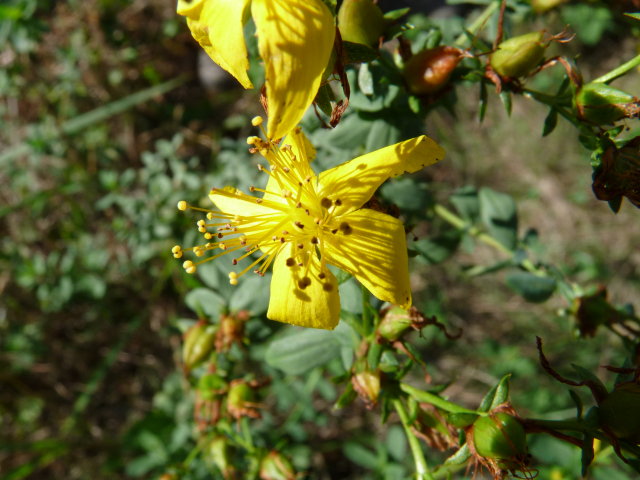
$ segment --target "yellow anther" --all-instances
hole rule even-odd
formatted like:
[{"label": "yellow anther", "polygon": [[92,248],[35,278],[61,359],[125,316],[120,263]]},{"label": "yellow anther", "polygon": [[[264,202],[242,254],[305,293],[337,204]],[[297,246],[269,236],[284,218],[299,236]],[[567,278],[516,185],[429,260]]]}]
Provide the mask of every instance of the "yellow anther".
[{"label": "yellow anther", "polygon": [[203,248],[199,247],[195,247],[194,250],[195,255],[199,257],[203,256],[205,252]]},{"label": "yellow anther", "polygon": [[184,252],[180,251],[178,252],[173,253],[174,258],[178,259],[182,257]]},{"label": "yellow anther", "polygon": [[171,250],[174,254],[178,253],[182,251],[182,249],[180,245],[175,245]]},{"label": "yellow anther", "polygon": [[213,236],[210,232],[207,232],[204,234],[204,238],[208,240],[210,240]]},{"label": "yellow anther", "polygon": [[205,226],[206,222],[202,219],[198,221],[197,224],[198,227],[202,227]]},{"label": "yellow anther", "polygon": [[184,211],[188,208],[188,205],[186,201],[182,200],[178,202],[177,207],[179,210]]},{"label": "yellow anther", "polygon": [[214,217],[214,216],[213,212],[208,212],[206,216],[208,220],[212,220]]},{"label": "yellow anther", "polygon": [[263,118],[260,116],[255,116],[251,121],[251,122],[253,126],[258,126],[262,124],[263,122]]},{"label": "yellow anther", "polygon": [[227,275],[229,276],[229,281],[231,285],[237,285],[238,283],[238,276],[236,272],[231,272]]},{"label": "yellow anther", "polygon": [[261,140],[259,137],[255,136],[249,136],[247,139],[247,144],[250,145],[255,145],[259,144]]},{"label": "yellow anther", "polygon": [[183,268],[185,269],[186,273],[191,274],[195,273],[197,268],[195,264],[192,261],[188,260],[183,263]]}]

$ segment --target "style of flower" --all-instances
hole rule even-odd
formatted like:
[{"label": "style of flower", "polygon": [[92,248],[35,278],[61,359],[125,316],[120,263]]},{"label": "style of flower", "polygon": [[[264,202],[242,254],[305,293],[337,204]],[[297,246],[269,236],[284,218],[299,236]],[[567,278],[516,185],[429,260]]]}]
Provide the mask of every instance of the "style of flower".
[{"label": "style of flower", "polygon": [[332,51],[335,34],[335,26],[333,16],[321,0],[178,0],[177,12],[187,18],[187,23],[193,36],[215,62],[230,73],[246,88],[254,87],[247,74],[249,64],[243,29],[250,12],[256,27],[260,56],[264,62],[267,104],[269,119],[267,128],[270,139],[281,138],[296,126],[316,95]]},{"label": "style of flower", "polygon": [[[228,273],[230,282],[237,285],[240,276],[251,270],[262,276],[273,265],[269,308],[267,314],[270,319],[306,327],[333,329],[339,321],[340,305],[337,280],[326,265],[333,265],[351,274],[379,299],[409,309],[411,302],[405,229],[399,219],[363,206],[386,179],[407,172],[414,172],[443,158],[445,152],[430,138],[421,136],[366,154],[316,175],[310,165],[316,151],[300,129],[296,128],[279,144],[251,136],[247,142],[268,161],[270,168],[258,167],[270,176],[265,189],[250,187],[250,192],[262,192],[262,197],[246,194],[234,188],[212,189],[209,197],[219,210],[206,210],[191,206],[182,200],[178,205],[179,210],[193,209],[206,212],[207,220],[198,221],[199,231],[204,234],[206,243],[184,250],[178,244],[172,250],[175,257],[180,259],[186,250],[192,250],[198,258],[211,251],[215,254],[197,262],[187,260],[182,265],[188,273],[195,273],[198,264],[226,255],[237,255],[231,260],[232,266],[258,252],[246,268]],[[258,117],[252,122],[259,125],[262,118]]]}]

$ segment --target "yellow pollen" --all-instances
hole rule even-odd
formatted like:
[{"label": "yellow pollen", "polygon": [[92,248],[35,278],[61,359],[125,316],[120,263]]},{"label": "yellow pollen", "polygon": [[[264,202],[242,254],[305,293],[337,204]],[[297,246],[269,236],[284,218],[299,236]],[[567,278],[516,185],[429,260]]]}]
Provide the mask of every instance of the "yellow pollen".
[{"label": "yellow pollen", "polygon": [[207,232],[204,234],[204,238],[208,240],[209,240],[214,236],[211,233]]},{"label": "yellow pollen", "polygon": [[186,201],[182,200],[177,203],[177,208],[181,211],[185,211],[188,207],[188,205]]},{"label": "yellow pollen", "polygon": [[197,268],[195,264],[192,261],[188,260],[183,263],[183,268],[185,269],[186,273],[191,274],[195,273]]},{"label": "yellow pollen", "polygon": [[251,121],[251,122],[253,126],[258,126],[262,124],[263,122],[263,118],[260,116],[255,116]]},{"label": "yellow pollen", "polygon": [[236,272],[230,272],[228,275],[230,284],[233,285],[237,285],[238,283],[238,276]]},{"label": "yellow pollen", "polygon": [[173,254],[178,253],[182,251],[182,249],[180,245],[175,245],[171,250]]}]

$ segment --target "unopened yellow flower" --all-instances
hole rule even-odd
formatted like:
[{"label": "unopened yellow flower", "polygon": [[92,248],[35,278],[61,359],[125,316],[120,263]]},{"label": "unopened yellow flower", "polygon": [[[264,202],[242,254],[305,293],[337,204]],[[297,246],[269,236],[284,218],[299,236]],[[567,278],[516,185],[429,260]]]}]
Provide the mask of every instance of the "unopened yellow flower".
[{"label": "unopened yellow flower", "polygon": [[333,16],[321,0],[179,0],[177,12],[187,17],[187,23],[194,37],[214,61],[230,73],[246,88],[254,87],[247,74],[249,65],[243,30],[244,25],[250,13],[255,23],[260,54],[265,66],[267,101],[269,115],[268,136],[273,139],[281,138],[296,126],[316,95],[333,47],[335,28]]},{"label": "unopened yellow flower", "polygon": [[[197,262],[187,260],[183,265],[187,272],[194,273],[199,264],[231,253],[233,265],[257,252],[258,256],[243,270],[229,272],[230,283],[236,284],[239,277],[250,270],[263,275],[272,264],[271,296],[267,315],[270,319],[307,327],[333,329],[339,321],[340,305],[337,280],[326,265],[331,264],[351,274],[379,299],[408,308],[411,302],[405,230],[401,221],[389,215],[362,207],[385,180],[405,172],[414,172],[443,158],[444,152],[431,138],[420,136],[367,154],[316,175],[309,164],[316,151],[298,127],[279,144],[252,136],[247,141],[267,159],[270,169],[260,168],[270,176],[265,189],[251,187],[250,192],[262,192],[261,197],[246,194],[233,188],[213,189],[208,196],[219,210],[205,210],[209,224],[202,219],[197,226],[208,242],[190,249],[200,258],[211,251],[215,254]],[[179,245],[172,250],[176,258],[182,257],[183,251]],[[179,209],[198,208],[179,203]]]}]

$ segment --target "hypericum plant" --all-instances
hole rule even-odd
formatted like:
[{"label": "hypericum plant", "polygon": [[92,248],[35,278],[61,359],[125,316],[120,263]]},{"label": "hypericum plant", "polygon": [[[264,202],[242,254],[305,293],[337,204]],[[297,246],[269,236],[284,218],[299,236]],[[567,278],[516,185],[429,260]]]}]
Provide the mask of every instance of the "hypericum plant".
[{"label": "hypericum plant", "polygon": [[[539,259],[536,233],[519,234],[516,202],[509,196],[486,187],[465,187],[449,191],[450,208],[436,200],[420,171],[444,158],[444,150],[422,133],[424,116],[443,106],[454,109],[456,89],[475,84],[481,91],[476,113],[483,119],[492,83],[509,114],[513,95],[520,95],[550,108],[541,133],[552,133],[560,115],[578,130],[581,141],[592,153],[594,193],[617,209],[624,195],[637,207],[637,136],[624,139],[622,122],[638,117],[638,98],[608,84],[640,64],[640,56],[596,79],[584,81],[581,71],[562,49],[574,36],[566,32],[552,37],[541,26],[503,39],[503,25],[522,10],[529,14],[560,7],[561,2],[490,1],[475,22],[446,35],[434,22],[421,30],[397,23],[405,12],[383,13],[373,0],[320,1],[248,0],[233,2],[214,0],[180,1],[178,7],[193,35],[209,55],[247,87],[251,87],[243,26],[251,17],[257,30],[259,59],[265,65],[267,126],[263,137],[249,136],[246,148],[267,160],[258,170],[269,177],[262,186],[238,185],[211,188],[209,198],[216,208],[205,208],[197,201],[180,200],[177,209],[199,211],[206,217],[196,222],[203,243],[190,241],[172,248],[187,273],[202,277],[208,288],[195,290],[187,299],[201,320],[185,332],[184,373],[196,393],[200,443],[226,479],[240,475],[230,456],[246,468],[248,478],[297,478],[296,467],[287,457],[287,442],[295,443],[294,435],[271,446],[275,430],[261,431],[258,421],[270,422],[269,389],[283,388],[277,370],[293,375],[329,372],[342,394],[330,401],[343,408],[359,399],[367,410],[378,411],[384,423],[394,411],[403,428],[413,461],[413,476],[421,480],[444,478],[472,466],[486,468],[494,478],[534,478],[538,471],[527,442],[539,432],[581,448],[583,473],[595,459],[594,438],[610,443],[618,457],[640,472],[640,444],[618,409],[633,414],[640,406],[637,388],[637,357],[630,357],[636,377],[607,391],[588,370],[576,366],[582,380],[565,384],[593,387],[596,413],[583,415],[581,401],[575,396],[577,414],[574,420],[531,419],[517,412],[509,397],[509,374],[502,377],[475,408],[468,408],[444,397],[445,385],[429,385],[431,364],[416,346],[412,331],[431,336],[437,330],[453,341],[465,333],[449,334],[444,321],[413,306],[409,257],[431,264],[442,262],[462,246],[469,251],[478,242],[492,248],[503,257],[498,263],[467,268],[469,277],[507,270],[505,284],[529,303],[542,303],[558,292],[567,306],[563,311],[583,337],[594,336],[598,327],[605,327],[621,338],[630,354],[638,343],[640,321],[632,310],[610,304],[604,287],[594,293],[571,280],[565,270]],[[257,286],[245,274],[267,275],[272,270],[268,308],[249,313],[232,305],[237,297],[258,298]],[[320,330],[297,330],[268,342],[266,353],[260,346],[272,326],[262,318]],[[539,73],[558,62],[563,66],[550,88],[535,90]],[[496,15],[496,35],[483,39],[484,25]],[[561,55],[550,57],[547,50],[555,40]],[[405,173],[418,174],[385,185],[386,181]],[[263,361],[271,369],[263,378],[257,365]],[[304,118],[303,113],[312,103],[320,109]],[[342,85],[342,98],[330,82],[336,78]],[[553,371],[540,352],[541,368]],[[263,124],[262,116],[253,118],[253,127]],[[435,455],[432,450],[446,451],[447,458]],[[422,442],[429,447],[429,463]],[[248,168],[239,162],[232,169]]]}]

